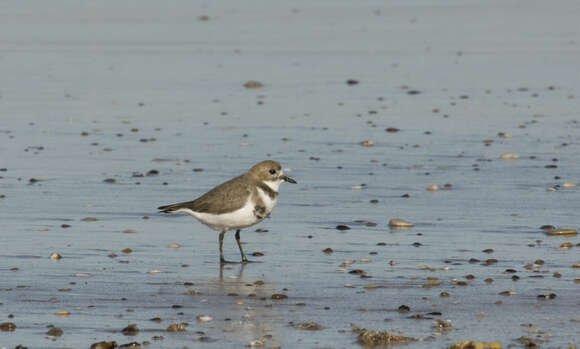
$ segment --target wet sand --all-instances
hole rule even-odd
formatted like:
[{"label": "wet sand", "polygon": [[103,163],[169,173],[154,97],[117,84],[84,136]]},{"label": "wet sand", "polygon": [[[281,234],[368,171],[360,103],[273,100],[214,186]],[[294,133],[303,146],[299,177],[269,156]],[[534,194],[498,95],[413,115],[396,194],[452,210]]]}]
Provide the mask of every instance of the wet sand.
[{"label": "wet sand", "polygon": [[[350,325],[395,333],[416,339],[404,348],[445,348],[464,339],[524,347],[526,338],[541,347],[564,348],[580,343],[580,265],[578,236],[549,236],[540,226],[578,229],[580,177],[577,58],[580,54],[574,2],[547,3],[526,1],[474,3],[394,2],[243,3],[139,2],[139,8],[112,2],[2,3],[0,15],[0,192],[0,323],[14,323],[14,331],[0,331],[0,348],[86,348],[99,341],[148,344],[150,348],[244,347],[248,345],[289,348],[347,348],[359,346]],[[157,215],[156,206],[192,199],[267,157],[280,161],[298,185],[282,185],[279,202],[270,219],[241,233],[247,255],[259,263],[219,266],[217,234],[190,217]],[[231,232],[223,245],[228,260],[240,258]],[[388,221],[400,217],[415,224],[407,229],[389,228]],[[451,320],[451,330],[438,329],[435,320]],[[167,332],[169,326],[187,322],[184,332]],[[252,79],[265,85],[255,89],[242,86]],[[47,336],[51,326],[62,329],[62,336]],[[121,331],[133,323],[139,331]]]}]

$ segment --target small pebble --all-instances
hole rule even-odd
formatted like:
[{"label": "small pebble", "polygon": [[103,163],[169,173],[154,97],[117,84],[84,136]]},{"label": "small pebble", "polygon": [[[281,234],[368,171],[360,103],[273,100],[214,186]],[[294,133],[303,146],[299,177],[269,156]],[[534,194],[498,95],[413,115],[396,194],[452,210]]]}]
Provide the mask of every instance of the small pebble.
[{"label": "small pebble", "polygon": [[249,80],[251,81],[248,81],[243,85],[244,87],[249,89],[260,88],[264,86],[263,83],[253,80]]},{"label": "small pebble", "polygon": [[289,298],[288,297],[288,296],[284,294],[272,294],[271,299],[276,300],[280,300]]},{"label": "small pebble", "polygon": [[46,334],[51,337],[58,337],[62,336],[63,332],[64,331],[60,328],[54,327],[50,329]]},{"label": "small pebble", "polygon": [[58,253],[53,253],[50,255],[50,259],[53,260],[59,260],[63,257]]},{"label": "small pebble", "polygon": [[574,236],[578,234],[576,229],[554,229],[550,230],[547,230],[546,233],[547,235],[556,236]]},{"label": "small pebble", "polygon": [[10,332],[15,331],[16,327],[16,326],[14,323],[10,322],[3,322],[5,323],[0,323],[0,331]]},{"label": "small pebble", "polygon": [[429,185],[427,188],[428,191],[437,191],[439,190],[439,186],[437,185]]},{"label": "small pebble", "polygon": [[512,153],[505,153],[500,156],[501,159],[518,159],[519,157],[519,155]]},{"label": "small pebble", "polygon": [[136,324],[129,324],[128,326],[121,330],[123,331],[121,331],[124,335],[129,336],[135,336],[139,331],[139,329]]},{"label": "small pebble", "polygon": [[103,341],[95,343],[93,343],[90,347],[90,349],[113,349],[118,347],[117,343],[114,341],[109,342]]},{"label": "small pebble", "polygon": [[371,147],[375,145],[376,143],[374,141],[370,140],[364,140],[366,141],[361,141],[359,144],[365,147]]},{"label": "small pebble", "polygon": [[291,326],[297,329],[312,331],[324,330],[324,326],[314,322],[310,322],[296,323],[290,322]]},{"label": "small pebble", "polygon": [[88,278],[92,277],[92,275],[88,273],[77,273],[73,276],[81,278]]},{"label": "small pebble", "polygon": [[338,225],[337,224],[336,229],[342,231],[346,230],[350,230],[351,228],[349,226],[345,225]]},{"label": "small pebble", "polygon": [[208,322],[214,319],[210,316],[206,315],[199,315],[201,316],[197,316],[197,318],[196,318],[199,323],[203,323]]},{"label": "small pebble", "polygon": [[180,323],[178,324],[171,324],[171,325],[167,327],[166,331],[169,332],[181,332],[186,331],[186,327],[189,325],[186,323]]},{"label": "small pebble", "polygon": [[402,313],[406,313],[410,311],[410,307],[406,305],[402,305],[398,307],[398,312]]},{"label": "small pebble", "polygon": [[415,225],[414,224],[410,222],[400,218],[394,218],[389,221],[389,226],[395,228],[405,228],[412,227]]}]

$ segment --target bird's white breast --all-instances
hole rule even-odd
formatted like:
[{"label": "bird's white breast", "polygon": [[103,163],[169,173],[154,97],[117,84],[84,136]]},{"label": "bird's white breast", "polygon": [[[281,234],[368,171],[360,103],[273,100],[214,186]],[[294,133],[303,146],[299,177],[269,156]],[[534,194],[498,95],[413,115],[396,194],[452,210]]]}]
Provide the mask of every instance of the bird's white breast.
[{"label": "bird's white breast", "polygon": [[260,198],[264,204],[264,205],[266,209],[266,214],[269,214],[277,203],[277,195],[275,198],[271,198],[265,191],[258,187],[257,190]]},{"label": "bird's white breast", "polygon": [[181,212],[186,213],[194,217],[211,228],[220,231],[224,230],[241,229],[255,224],[259,221],[254,214],[254,204],[251,196],[249,196],[245,204],[239,209],[228,213],[216,214],[201,212],[197,212],[183,208],[174,212]]}]

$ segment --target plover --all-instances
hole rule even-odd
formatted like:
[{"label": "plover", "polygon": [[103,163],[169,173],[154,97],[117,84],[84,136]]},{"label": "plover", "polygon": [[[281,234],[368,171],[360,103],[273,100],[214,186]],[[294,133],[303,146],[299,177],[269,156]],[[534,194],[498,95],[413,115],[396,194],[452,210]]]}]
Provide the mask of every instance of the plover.
[{"label": "plover", "polygon": [[211,228],[219,232],[219,241],[220,263],[229,263],[223,257],[223,241],[225,233],[230,230],[236,230],[235,236],[241,255],[242,263],[248,262],[240,242],[240,233],[241,229],[257,224],[270,215],[277,202],[279,185],[283,182],[296,183],[296,181],[284,175],[281,165],[277,161],[267,160],[255,165],[247,172],[212,189],[195,200],[157,207],[161,212],[170,213],[187,213]]}]

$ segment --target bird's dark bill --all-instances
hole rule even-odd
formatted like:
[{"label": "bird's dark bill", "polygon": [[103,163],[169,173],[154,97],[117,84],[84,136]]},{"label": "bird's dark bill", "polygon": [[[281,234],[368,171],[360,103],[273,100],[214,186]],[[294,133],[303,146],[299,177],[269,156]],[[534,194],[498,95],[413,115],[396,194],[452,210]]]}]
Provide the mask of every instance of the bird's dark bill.
[{"label": "bird's dark bill", "polygon": [[281,178],[285,181],[291,183],[296,184],[297,182],[293,179],[286,176],[282,176]]}]

